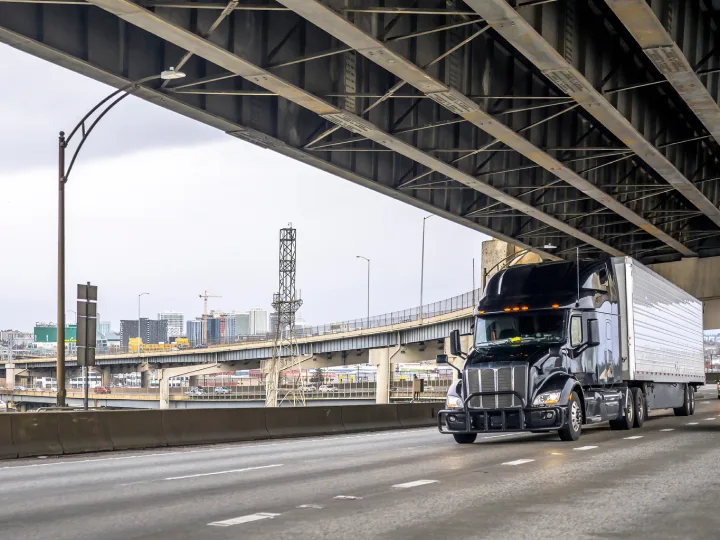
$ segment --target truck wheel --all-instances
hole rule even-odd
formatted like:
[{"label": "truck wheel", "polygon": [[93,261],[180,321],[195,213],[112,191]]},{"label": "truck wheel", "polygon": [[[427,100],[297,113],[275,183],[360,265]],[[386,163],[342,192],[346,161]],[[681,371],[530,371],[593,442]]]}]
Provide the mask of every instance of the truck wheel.
[{"label": "truck wheel", "polygon": [[560,439],[564,441],[576,441],[581,437],[583,419],[582,408],[577,393],[573,391],[571,395],[571,402],[568,408],[568,417],[565,424],[558,432]]},{"label": "truck wheel", "polygon": [[632,389],[628,389],[629,395],[627,401],[627,413],[621,418],[609,421],[610,428],[613,430],[629,430],[633,428],[636,416],[635,411],[635,401],[633,397]]},{"label": "truck wheel", "polygon": [[632,397],[635,411],[634,420],[634,427],[639,428],[643,426],[645,420],[646,414],[646,406],[645,397],[643,393],[641,388],[632,388]]},{"label": "truck wheel", "polygon": [[459,444],[473,444],[477,438],[477,434],[473,433],[462,433],[458,434],[453,434],[455,441]]},{"label": "truck wheel", "polygon": [[686,385],[684,392],[684,401],[682,406],[677,408],[673,409],[675,416],[687,416],[691,415],[691,402],[690,404],[692,398],[689,391],[689,386]]}]

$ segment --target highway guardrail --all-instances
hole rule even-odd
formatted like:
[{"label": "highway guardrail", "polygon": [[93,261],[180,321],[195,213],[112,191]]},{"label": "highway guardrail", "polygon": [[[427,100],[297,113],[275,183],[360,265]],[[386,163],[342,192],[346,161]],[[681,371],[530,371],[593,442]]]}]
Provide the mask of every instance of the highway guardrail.
[{"label": "highway guardrail", "polygon": [[224,443],[275,438],[312,436],[427,426],[435,426],[442,402],[424,403],[322,407],[176,409],[168,410],[45,412],[0,414],[0,459],[132,449],[201,444]]}]

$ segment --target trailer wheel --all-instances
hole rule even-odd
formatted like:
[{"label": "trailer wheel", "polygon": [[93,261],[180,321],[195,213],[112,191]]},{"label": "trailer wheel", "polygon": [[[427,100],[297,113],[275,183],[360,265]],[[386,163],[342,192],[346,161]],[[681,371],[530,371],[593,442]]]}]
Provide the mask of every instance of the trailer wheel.
[{"label": "trailer wheel", "polygon": [[646,414],[646,400],[641,388],[632,388],[632,397],[635,410],[634,421],[634,427],[639,428],[643,426],[645,420]]},{"label": "trailer wheel", "polygon": [[558,430],[558,434],[561,440],[566,441],[576,441],[580,438],[582,430],[583,416],[582,409],[579,398],[576,392],[573,391],[570,397],[571,401],[568,408],[568,416],[566,424],[562,428]]},{"label": "trailer wheel", "polygon": [[693,400],[692,393],[689,386],[686,385],[684,393],[684,401],[682,406],[677,408],[673,409],[675,416],[691,416],[693,408],[691,401]]},{"label": "trailer wheel", "polygon": [[455,441],[459,444],[473,444],[477,437],[477,433],[460,433],[458,434],[453,434]]},{"label": "trailer wheel", "polygon": [[635,413],[635,403],[633,389],[628,389],[631,395],[627,398],[627,413],[621,418],[609,421],[610,428],[613,430],[629,430],[633,428],[635,421],[636,414]]}]

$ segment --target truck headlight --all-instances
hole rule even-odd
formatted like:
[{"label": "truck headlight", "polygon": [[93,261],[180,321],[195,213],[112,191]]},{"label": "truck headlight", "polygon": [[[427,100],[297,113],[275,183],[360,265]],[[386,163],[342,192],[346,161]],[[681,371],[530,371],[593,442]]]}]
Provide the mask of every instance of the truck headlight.
[{"label": "truck headlight", "polygon": [[464,404],[462,398],[461,398],[457,396],[448,396],[446,402],[446,407],[449,408],[463,408]]},{"label": "truck headlight", "polygon": [[537,395],[533,401],[533,406],[539,407],[546,406],[550,406],[559,403],[561,395],[561,391],[550,391],[552,392],[547,392]]}]

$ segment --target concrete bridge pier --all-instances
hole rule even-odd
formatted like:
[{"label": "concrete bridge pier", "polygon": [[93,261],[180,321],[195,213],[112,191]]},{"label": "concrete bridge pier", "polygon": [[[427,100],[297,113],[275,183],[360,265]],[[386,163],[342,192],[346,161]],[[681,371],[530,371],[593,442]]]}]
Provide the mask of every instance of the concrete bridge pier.
[{"label": "concrete bridge pier", "polygon": [[[232,371],[236,369],[229,364],[204,364],[200,365],[195,365],[156,369],[156,376],[159,382],[160,392],[159,409],[170,409],[170,388],[169,384],[171,378],[187,375],[191,375],[191,380],[195,377],[202,375],[206,375]],[[142,373],[149,373],[149,370]]]},{"label": "concrete bridge pier", "polygon": [[111,385],[112,381],[112,370],[110,366],[106,366],[101,368],[100,373],[101,371],[101,383],[103,387],[107,387]]},{"label": "concrete bridge pier", "polygon": [[148,368],[148,370],[141,371],[141,387],[144,388],[150,388],[151,384],[151,372]]}]

